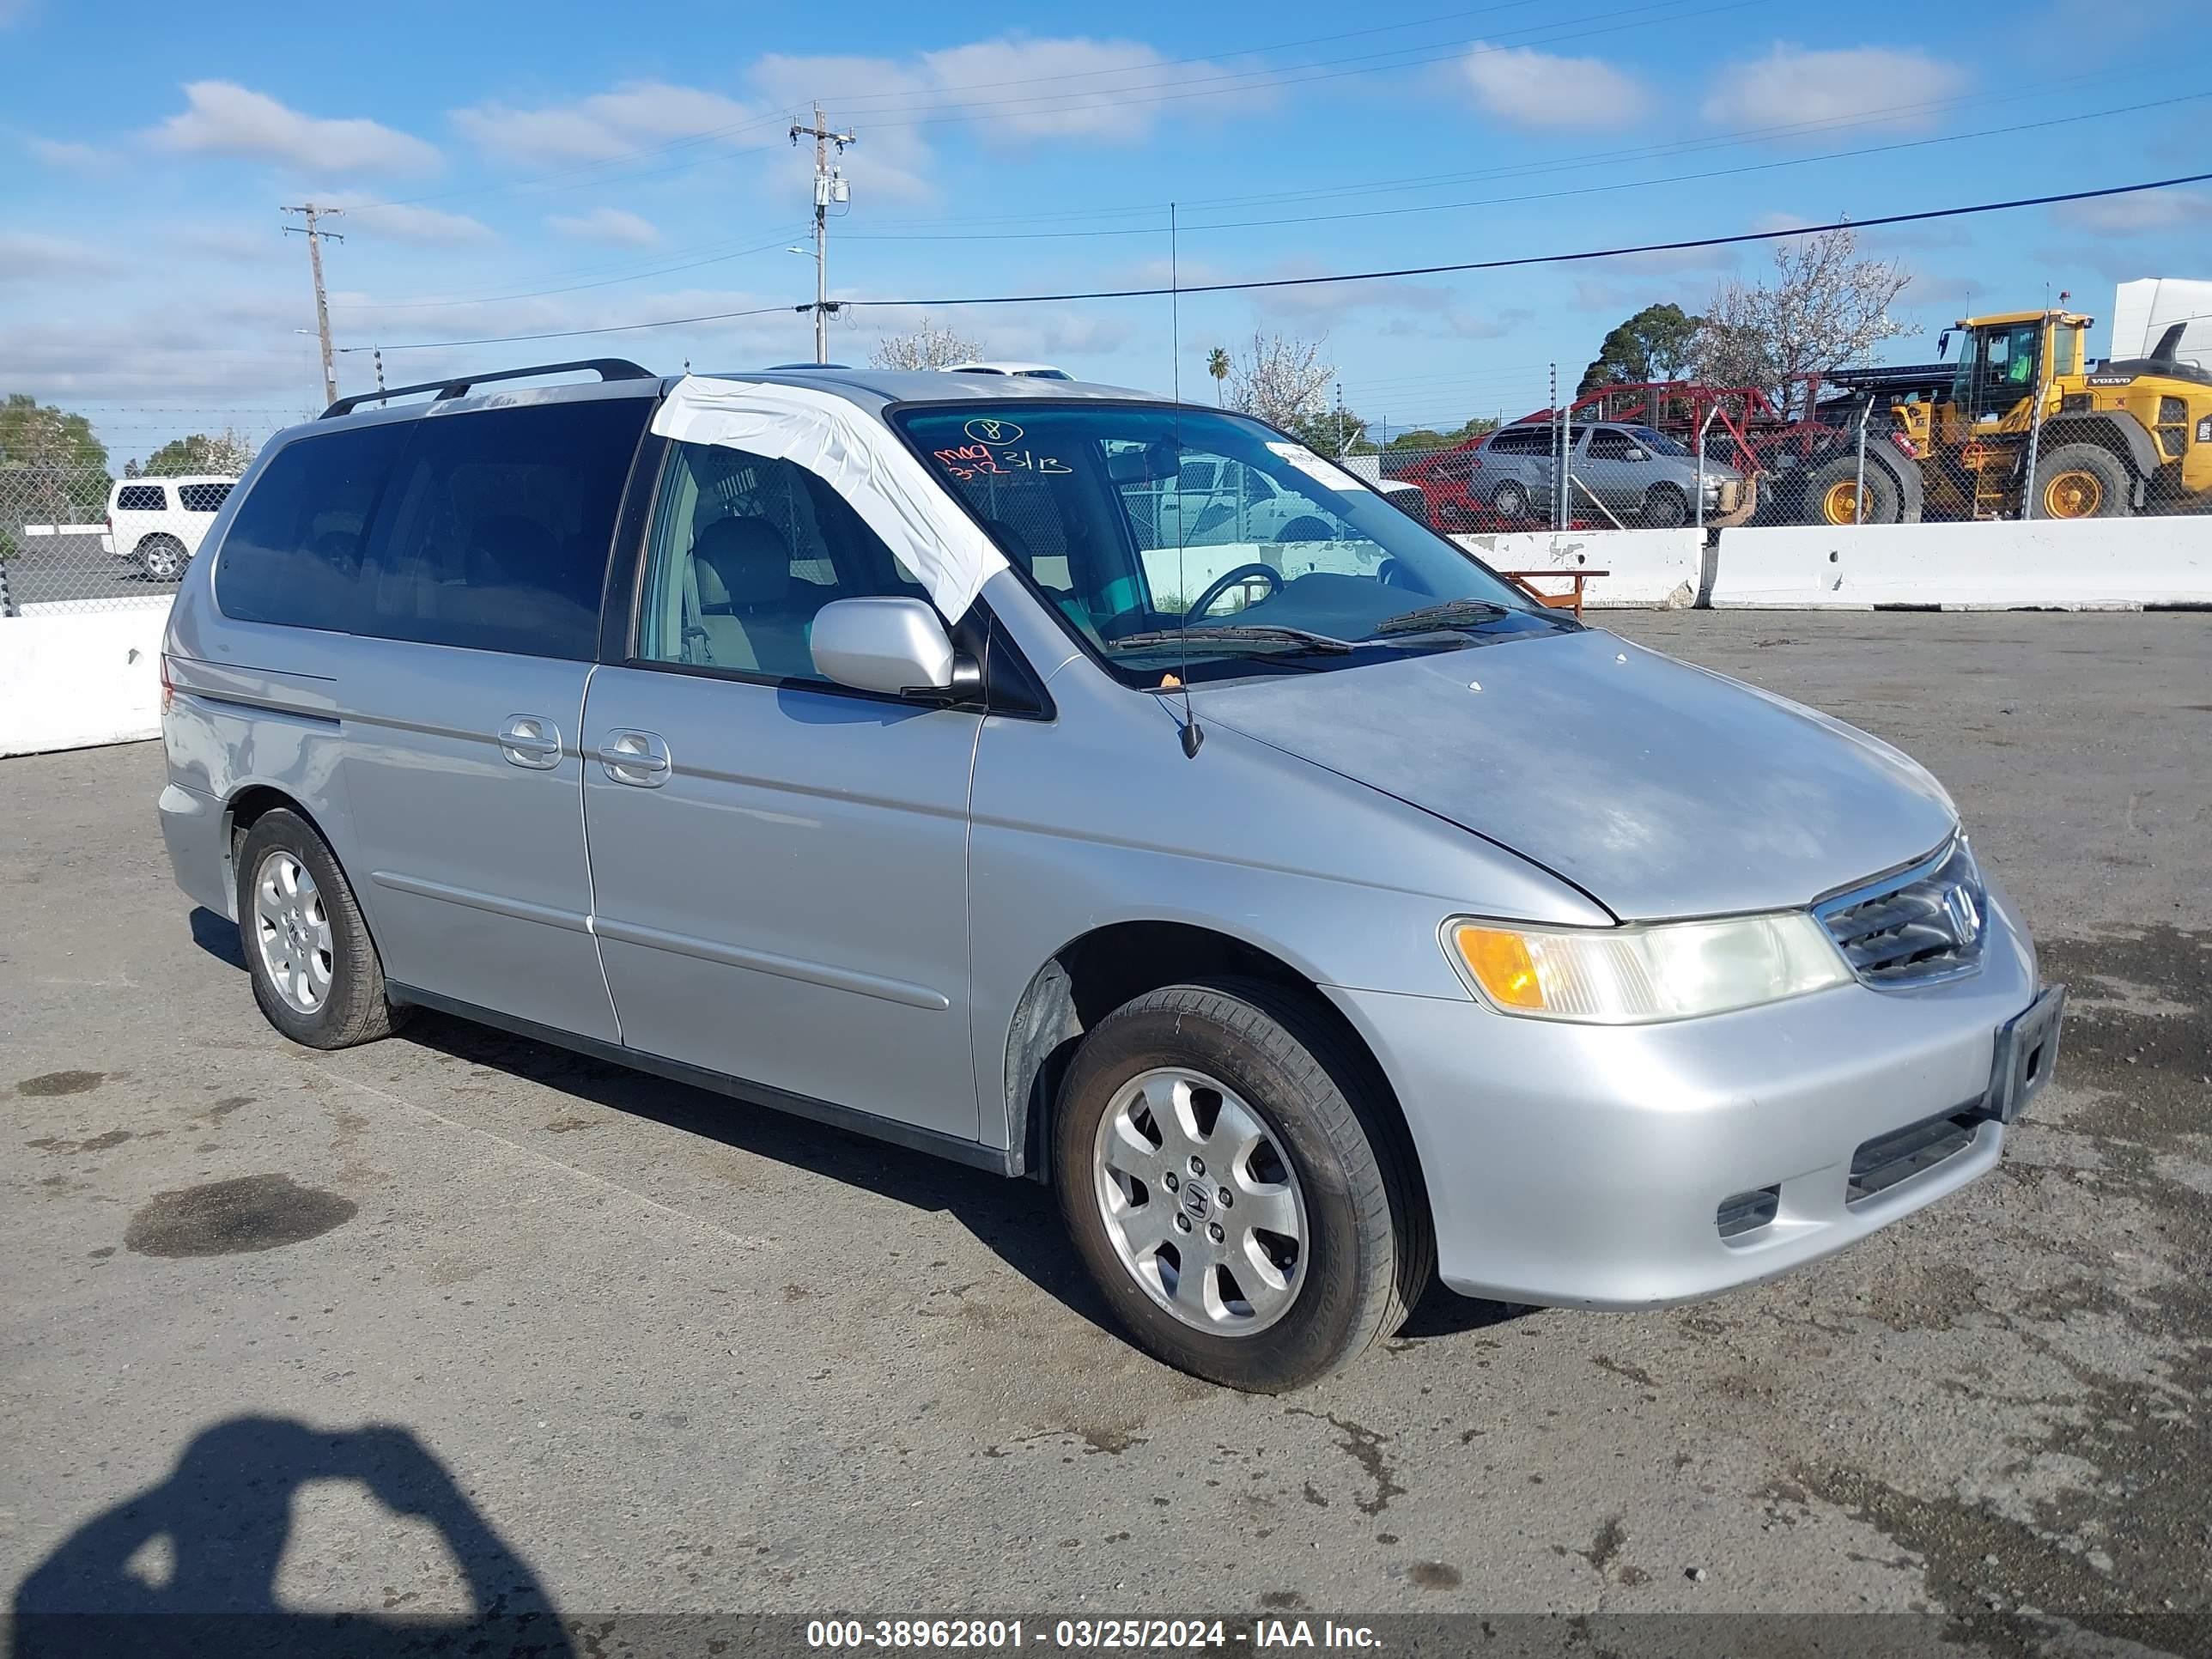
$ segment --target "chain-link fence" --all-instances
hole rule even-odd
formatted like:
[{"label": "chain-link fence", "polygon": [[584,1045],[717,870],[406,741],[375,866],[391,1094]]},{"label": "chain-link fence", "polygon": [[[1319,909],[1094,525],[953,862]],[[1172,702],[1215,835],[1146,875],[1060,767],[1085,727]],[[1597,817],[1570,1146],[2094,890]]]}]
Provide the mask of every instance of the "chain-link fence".
[{"label": "chain-link fence", "polygon": [[0,616],[31,615],[166,603],[199,545],[234,479],[207,476],[112,480],[102,471],[76,466],[0,465]]},{"label": "chain-link fence", "polygon": [[1364,476],[1417,487],[1428,520],[1448,533],[1790,524],[1845,525],[2136,517],[2212,511],[2212,370],[2171,356],[2093,364],[2060,332],[2045,361],[2041,319],[1971,331],[1956,362],[1835,371],[1773,389],[1725,388],[1685,381],[1615,386],[1447,445],[1415,447],[1401,440],[1344,459]]}]

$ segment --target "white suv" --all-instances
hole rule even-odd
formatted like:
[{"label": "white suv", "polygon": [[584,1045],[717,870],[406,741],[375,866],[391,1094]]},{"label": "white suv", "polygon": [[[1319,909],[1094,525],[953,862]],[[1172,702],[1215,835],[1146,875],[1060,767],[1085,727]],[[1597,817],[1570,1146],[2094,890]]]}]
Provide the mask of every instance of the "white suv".
[{"label": "white suv", "polygon": [[120,480],[112,486],[106,520],[111,549],[116,556],[142,563],[149,577],[163,582],[179,580],[237,480],[230,476],[195,475]]}]

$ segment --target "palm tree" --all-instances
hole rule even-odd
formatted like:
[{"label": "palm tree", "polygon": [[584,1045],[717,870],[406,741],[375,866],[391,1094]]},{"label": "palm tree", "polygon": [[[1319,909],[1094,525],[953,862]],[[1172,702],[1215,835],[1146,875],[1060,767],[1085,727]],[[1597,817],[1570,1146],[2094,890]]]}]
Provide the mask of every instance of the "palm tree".
[{"label": "palm tree", "polygon": [[1224,348],[1218,346],[1210,350],[1206,364],[1207,372],[1217,382],[1217,405],[1222,403],[1225,381],[1231,372],[1232,365],[1230,355]]}]

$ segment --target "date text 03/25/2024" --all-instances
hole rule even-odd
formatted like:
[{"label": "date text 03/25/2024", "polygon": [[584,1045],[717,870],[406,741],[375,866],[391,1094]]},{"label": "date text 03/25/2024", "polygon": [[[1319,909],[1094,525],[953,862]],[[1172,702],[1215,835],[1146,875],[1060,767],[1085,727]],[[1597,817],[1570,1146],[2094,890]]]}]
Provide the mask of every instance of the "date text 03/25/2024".
[{"label": "date text 03/25/2024", "polygon": [[1239,1648],[1253,1651],[1311,1650],[1372,1650],[1382,1644],[1370,1626],[1326,1619],[1259,1619],[1244,1625],[1218,1619],[1081,1618],[1041,1620],[942,1618],[883,1620],[835,1619],[809,1620],[805,1635],[808,1647],[829,1650],[873,1649],[989,1651],[1017,1651],[1035,1644],[1060,1650],[1151,1651]]}]

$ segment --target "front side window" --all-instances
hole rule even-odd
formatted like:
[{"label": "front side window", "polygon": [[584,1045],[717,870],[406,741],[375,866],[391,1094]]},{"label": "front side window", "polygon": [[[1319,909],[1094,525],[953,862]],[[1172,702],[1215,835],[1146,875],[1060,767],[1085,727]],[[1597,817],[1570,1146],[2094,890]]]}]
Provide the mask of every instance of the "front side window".
[{"label": "front side window", "polygon": [[928,599],[927,592],[831,485],[802,466],[712,444],[672,444],[655,507],[632,660],[718,670],[740,675],[822,683],[811,655],[811,629],[816,612],[830,601],[871,595]]},{"label": "front side window", "polygon": [[125,512],[162,512],[168,509],[165,486],[138,484],[124,486],[118,494],[115,510]]},{"label": "front side window", "polygon": [[1588,439],[1587,453],[1591,459],[1626,461],[1631,459],[1637,447],[1627,433],[1616,428],[1607,428],[1594,430]]},{"label": "front side window", "polygon": [[927,469],[966,508],[1109,668],[1129,684],[1156,687],[1169,671],[1198,678],[1263,672],[1335,668],[1416,650],[1448,649],[1563,626],[1510,585],[1350,475],[1274,430],[1238,415],[1148,404],[977,407],[915,406],[896,418]]},{"label": "front side window", "polygon": [[1627,429],[1632,441],[1652,454],[1676,458],[1689,458],[1693,453],[1688,447],[1676,440],[1650,427],[1637,426]]},{"label": "front side window", "polygon": [[380,538],[354,631],[375,637],[575,660],[595,656],[603,588],[621,496],[650,404],[644,398],[623,398],[545,404],[428,416],[410,424],[410,442],[391,490],[389,535]]}]

